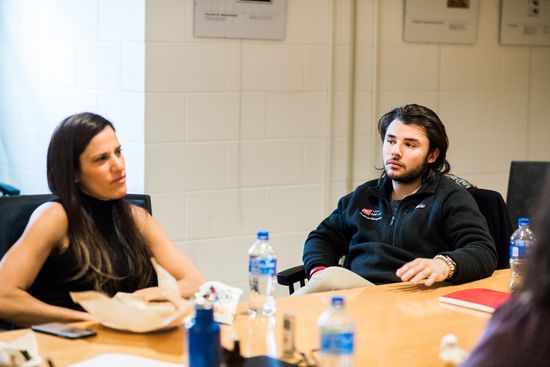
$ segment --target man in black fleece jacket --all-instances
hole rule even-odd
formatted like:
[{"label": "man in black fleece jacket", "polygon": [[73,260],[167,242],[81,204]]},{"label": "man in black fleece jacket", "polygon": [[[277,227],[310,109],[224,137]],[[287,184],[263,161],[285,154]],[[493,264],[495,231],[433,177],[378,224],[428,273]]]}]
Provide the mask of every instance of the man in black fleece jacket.
[{"label": "man in black fleece jacket", "polygon": [[414,104],[396,108],[384,115],[377,124],[383,143],[384,171],[379,179],[366,182],[340,200],[336,209],[308,237],[305,244],[303,257],[306,273],[310,276],[320,277],[326,267],[336,265],[340,257],[345,256],[344,268],[348,269],[375,284],[403,281],[430,286],[439,281],[464,282],[490,276],[496,267],[497,257],[494,243],[485,220],[472,196],[462,187],[443,175],[449,172],[450,166],[446,159],[448,140],[443,124],[433,111],[425,107]]}]

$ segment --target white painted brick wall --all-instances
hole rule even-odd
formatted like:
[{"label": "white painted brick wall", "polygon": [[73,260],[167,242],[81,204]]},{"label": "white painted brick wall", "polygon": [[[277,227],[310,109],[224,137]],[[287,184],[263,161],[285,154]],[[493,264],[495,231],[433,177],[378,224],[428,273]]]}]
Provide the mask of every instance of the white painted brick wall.
[{"label": "white painted brick wall", "polygon": [[[145,33],[145,0],[99,0],[99,40],[104,41],[128,41],[143,42]],[[123,21],[126,19],[131,19],[131,22]]]},{"label": "white painted brick wall", "polygon": [[188,96],[188,108],[186,121],[188,121],[187,134],[189,141],[228,140],[234,140],[239,138],[239,107],[240,109],[239,96],[237,93],[218,94],[193,94]]},{"label": "white painted brick wall", "polygon": [[[145,19],[145,0],[121,0],[109,1],[99,0],[5,0],[0,3],[0,103],[0,126],[2,133],[0,152],[0,181],[7,181],[22,189],[23,193],[42,193],[48,191],[45,172],[46,151],[50,136],[55,126],[64,118],[73,113],[88,111],[101,113],[112,119],[118,130],[126,152],[129,172],[129,190],[139,192],[144,190],[144,141]],[[20,129],[27,129],[23,135]],[[32,160],[33,167],[28,166]]]},{"label": "white painted brick wall", "polygon": [[384,46],[380,47],[379,82],[380,91],[398,91],[411,90],[415,91],[436,90],[438,83],[438,46],[430,45],[406,45],[402,46]]},{"label": "white painted brick wall", "polygon": [[180,143],[147,145],[145,152],[145,165],[146,169],[145,178],[146,191],[151,193],[174,192],[179,192],[187,190],[220,189],[225,189],[227,157],[225,143],[209,143],[189,144]]},{"label": "white painted brick wall", "polygon": [[243,44],[242,73],[242,90],[247,91],[295,91],[304,89],[304,47],[297,45],[292,45],[273,43],[259,44]]},{"label": "white painted brick wall", "polygon": [[165,43],[161,44],[148,43],[147,50],[146,89],[151,92],[186,92],[222,91],[226,89],[227,81],[226,61],[230,50],[228,46],[221,44],[203,44]]},{"label": "white painted brick wall", "polygon": [[235,190],[211,192],[189,193],[187,203],[187,216],[188,234],[187,238],[196,239],[242,235],[246,236],[255,233],[260,227],[271,228],[267,216],[266,189],[247,189],[245,190]]}]

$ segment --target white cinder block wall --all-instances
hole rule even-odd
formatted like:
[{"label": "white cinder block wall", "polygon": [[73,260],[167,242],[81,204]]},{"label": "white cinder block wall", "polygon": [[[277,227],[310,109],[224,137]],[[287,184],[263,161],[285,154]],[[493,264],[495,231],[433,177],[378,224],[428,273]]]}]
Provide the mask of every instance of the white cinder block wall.
[{"label": "white cinder block wall", "polygon": [[[498,0],[481,0],[478,39],[475,45],[417,44],[402,42],[403,0],[356,0],[356,38],[351,33],[352,0],[288,0],[287,37],[284,41],[209,39],[193,37],[193,0],[0,0],[0,180],[13,183],[27,193],[45,191],[45,149],[54,125],[68,114],[84,110],[96,111],[114,119],[126,149],[131,190],[152,193],[155,216],[174,240],[208,277],[246,288],[246,251],[258,229],[270,229],[281,268],[299,263],[305,235],[336,206],[336,200],[352,186],[378,175],[374,167],[380,165],[376,119],[393,106],[414,102],[432,107],[446,124],[451,142],[449,157],[454,172],[484,187],[500,191],[505,197],[510,160],[550,160],[550,128],[544,106],[550,99],[550,47],[504,47],[498,44]],[[355,42],[355,59],[350,59],[353,38]],[[355,73],[349,71],[353,60],[356,66]],[[354,126],[348,122],[354,116]]]},{"label": "white cinder block wall", "polygon": [[169,234],[208,277],[247,289],[247,249],[255,239],[255,232],[261,229],[269,230],[278,253],[279,268],[299,264],[304,236],[326,212],[324,196],[326,149],[329,128],[330,68],[332,5],[330,1],[297,1],[289,0],[287,38],[283,41],[261,41],[194,38],[193,33],[193,1],[147,1],[146,92],[146,133],[145,188],[153,197],[155,216],[160,220]]},{"label": "white cinder block wall", "polygon": [[143,192],[144,188],[144,113],[145,47],[144,43],[145,25],[145,0],[0,0],[0,181],[8,182],[21,189],[23,193],[48,193],[46,178],[46,153],[49,140],[55,126],[64,118],[74,113],[85,111],[100,113],[113,121],[123,145],[127,160],[129,189],[134,192]]}]

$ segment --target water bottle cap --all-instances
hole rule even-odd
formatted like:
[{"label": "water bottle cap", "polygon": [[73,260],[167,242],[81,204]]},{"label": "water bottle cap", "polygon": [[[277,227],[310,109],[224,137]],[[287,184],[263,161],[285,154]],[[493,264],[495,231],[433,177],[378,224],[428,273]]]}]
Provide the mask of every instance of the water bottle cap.
[{"label": "water bottle cap", "polygon": [[523,217],[522,218],[518,218],[518,226],[527,225],[531,224],[530,223],[530,222],[529,218]]},{"label": "water bottle cap", "polygon": [[268,240],[269,238],[269,232],[267,231],[261,231],[257,232],[257,239],[262,240]]},{"label": "water bottle cap", "polygon": [[342,296],[333,296],[331,300],[331,305],[334,306],[340,306],[344,305],[344,300]]}]

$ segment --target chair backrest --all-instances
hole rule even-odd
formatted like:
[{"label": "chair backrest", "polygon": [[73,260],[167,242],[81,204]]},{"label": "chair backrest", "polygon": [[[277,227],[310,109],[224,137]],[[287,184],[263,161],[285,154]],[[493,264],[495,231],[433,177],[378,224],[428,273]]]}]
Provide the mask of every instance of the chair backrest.
[{"label": "chair backrest", "polygon": [[506,205],[500,193],[492,190],[477,188],[470,188],[469,191],[476,201],[481,212],[487,220],[490,233],[495,243],[497,252],[497,269],[502,269],[509,268],[509,240],[514,228]]},{"label": "chair backrest", "polygon": [[538,206],[538,198],[545,183],[546,179],[550,179],[550,162],[520,161],[511,162],[506,203],[510,213],[513,222],[515,223],[519,217],[531,217]]},{"label": "chair backrest", "polygon": [[[17,240],[23,232],[33,211],[39,206],[45,202],[53,200],[56,196],[49,194],[41,195],[25,195],[4,197],[0,197],[0,260],[8,250]],[[132,204],[139,206],[145,209],[150,213],[152,213],[150,196],[143,194],[128,194],[125,199]]]}]

